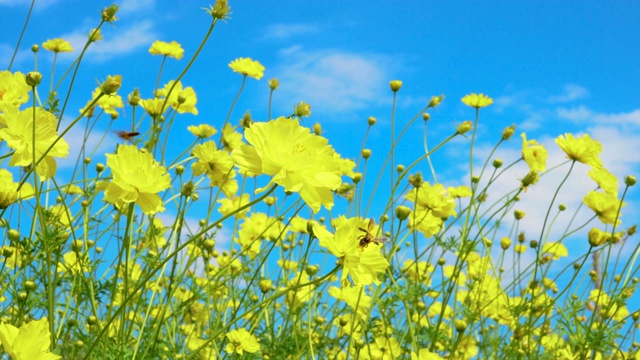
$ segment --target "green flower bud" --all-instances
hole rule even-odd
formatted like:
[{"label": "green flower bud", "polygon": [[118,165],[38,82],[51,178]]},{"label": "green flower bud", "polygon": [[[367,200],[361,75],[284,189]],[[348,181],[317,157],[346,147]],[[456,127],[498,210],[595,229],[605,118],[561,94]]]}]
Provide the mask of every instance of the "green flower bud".
[{"label": "green flower bud", "polygon": [[272,78],[274,79],[268,80],[268,83],[271,90],[276,90],[279,86],[280,84],[278,79],[276,78]]},{"label": "green flower bud", "polygon": [[631,175],[627,175],[625,179],[625,184],[628,186],[634,186],[636,183],[636,179],[635,177]]},{"label": "green flower bud", "polygon": [[430,100],[428,107],[435,107],[439,106],[444,98],[444,95],[439,95],[441,96],[433,96]]},{"label": "green flower bud", "polygon": [[395,92],[399,91],[399,90],[402,86],[402,81],[398,80],[393,80],[392,82],[391,80],[389,84],[392,91]]},{"label": "green flower bud", "polygon": [[100,88],[103,93],[107,95],[111,95],[117,92],[120,88],[122,84],[122,77],[121,75],[117,75],[113,76],[108,75],[106,80],[100,85]]},{"label": "green flower bud", "polygon": [[407,219],[411,213],[411,209],[409,207],[403,206],[402,205],[397,207],[396,208],[396,216],[399,220],[403,221]]},{"label": "green flower bud", "polygon": [[369,126],[373,126],[376,122],[378,120],[374,117],[370,116],[367,120]]},{"label": "green flower bud", "polygon": [[27,73],[25,77],[25,81],[29,86],[33,87],[37,87],[40,83],[42,79],[42,74],[36,71],[32,71],[32,72]]},{"label": "green flower bud", "polygon": [[468,132],[472,129],[473,123],[470,121],[463,121],[458,127],[457,125],[456,132],[458,134],[464,134]]},{"label": "green flower bud", "polygon": [[515,132],[516,127],[514,126],[516,125],[512,125],[507,127],[503,130],[502,137],[503,140],[507,140],[511,138]]}]

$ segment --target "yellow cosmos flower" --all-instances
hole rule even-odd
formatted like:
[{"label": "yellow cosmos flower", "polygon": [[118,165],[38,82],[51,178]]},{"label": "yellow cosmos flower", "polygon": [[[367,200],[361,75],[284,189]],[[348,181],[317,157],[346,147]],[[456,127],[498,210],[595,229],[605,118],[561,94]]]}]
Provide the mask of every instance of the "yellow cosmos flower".
[{"label": "yellow cosmos flower", "polygon": [[547,253],[552,254],[554,260],[558,260],[562,257],[564,257],[568,256],[568,251],[565,245],[559,242],[548,242],[543,245],[542,250],[543,253]]},{"label": "yellow cosmos flower", "polygon": [[[384,273],[389,265],[389,263],[381,253],[381,247],[376,244],[370,244],[365,247],[361,247],[359,238],[365,233],[360,228],[366,229],[368,225],[369,221],[364,219],[356,218],[352,218],[348,219],[342,216],[335,220],[335,226],[336,230],[335,234],[331,234],[326,228],[316,223],[313,224],[313,230],[314,234],[319,240],[320,246],[325,248],[335,256],[339,258],[343,268],[341,278],[343,282],[349,275],[356,286],[361,285],[368,285],[372,283],[379,284],[378,273]],[[379,230],[377,226],[369,233],[377,234]]]},{"label": "yellow cosmos flower", "polygon": [[[108,96],[102,96],[95,105],[103,109],[104,113],[114,116],[120,115],[116,109],[120,108],[120,109],[124,108],[124,104],[122,99],[120,95],[115,94]],[[89,109],[86,113],[87,108],[102,92],[101,88],[96,88],[92,94],[92,100],[88,101],[84,108],[80,109],[80,113],[83,113],[87,116],[93,116],[93,111]]]},{"label": "yellow cosmos flower", "polygon": [[59,38],[54,38],[56,39],[49,39],[42,44],[43,47],[47,50],[51,51],[55,53],[64,52],[70,52],[74,51],[74,50],[69,42],[63,39]]},{"label": "yellow cosmos flower", "polygon": [[493,103],[493,99],[488,96],[481,93],[479,94],[473,93],[462,97],[461,101],[468,106],[473,107],[477,109],[485,107],[490,105]]},{"label": "yellow cosmos flower", "polygon": [[618,181],[615,175],[611,174],[606,168],[602,167],[594,167],[588,174],[590,178],[596,182],[601,189],[602,189],[607,193],[612,195],[616,197],[618,196]]},{"label": "yellow cosmos flower", "polygon": [[191,125],[187,127],[187,130],[191,132],[194,136],[196,136],[200,138],[208,138],[212,136],[217,133],[217,131],[213,126],[206,124],[202,124],[195,126],[196,125]]},{"label": "yellow cosmos flower", "polygon": [[362,320],[368,319],[372,304],[372,298],[365,293],[363,286],[348,286],[340,288],[332,286],[329,290],[329,294],[338,300],[342,300],[353,309],[355,313],[357,313]]},{"label": "yellow cosmos flower", "polygon": [[107,160],[107,166],[111,168],[113,178],[104,191],[104,200],[115,205],[121,209],[125,203],[137,203],[146,214],[154,214],[165,209],[158,193],[170,187],[170,176],[164,167],[157,163],[149,152],[139,149],[133,145],[119,145],[116,154],[106,154]]},{"label": "yellow cosmos flower", "polygon": [[245,138],[252,145],[243,145],[233,151],[232,156],[241,170],[256,174],[264,174],[273,176],[268,186],[275,183],[284,187],[285,191],[298,192],[304,201],[317,213],[322,205],[331,210],[333,203],[333,191],[340,187],[342,174],[340,162],[335,160],[335,151],[328,143],[327,139],[311,133],[309,129],[299,125],[297,120],[282,117],[265,123],[255,123],[245,130]]},{"label": "yellow cosmos flower", "polygon": [[430,352],[428,349],[420,349],[418,355],[414,352],[411,353],[411,360],[444,360],[444,358],[440,357],[438,354]]},{"label": "yellow cosmos flower", "polygon": [[[49,148],[58,138],[56,128],[57,124],[57,120],[55,116],[49,112],[40,108],[35,108],[35,117],[33,108],[28,108],[23,111],[19,111],[17,107],[8,107],[4,109],[4,117],[7,127],[0,129],[0,138],[6,141],[7,145],[15,150],[9,164],[12,166],[27,166],[32,164],[34,157],[37,163],[40,159]],[[53,147],[36,167],[36,170],[42,180],[53,177],[56,173],[57,165],[53,157],[66,157],[69,152],[69,144],[63,139],[59,139]],[[34,145],[33,141],[34,127],[35,129],[35,156],[33,151]]]},{"label": "yellow cosmos flower", "polygon": [[39,320],[34,320],[24,324],[19,328],[9,324],[4,323],[0,324],[0,338],[5,352],[10,356],[12,360],[54,360],[61,359],[61,356],[49,352],[50,342],[50,336],[48,320],[45,316]]},{"label": "yellow cosmos flower", "polygon": [[140,106],[152,117],[155,118],[163,114],[167,107],[168,101],[164,108],[162,107],[165,103],[165,99],[159,98],[154,98],[152,99],[144,99],[139,102]]},{"label": "yellow cosmos flower", "polygon": [[221,141],[226,151],[232,151],[239,148],[243,145],[242,138],[242,134],[236,131],[236,127],[232,125],[228,123],[223,127],[221,137]]},{"label": "yellow cosmos flower", "polygon": [[18,197],[18,193],[17,188],[19,184],[13,182],[13,174],[5,169],[0,169],[0,209],[5,209],[16,201]]},{"label": "yellow cosmos flower", "polygon": [[[249,203],[250,199],[249,194],[243,194],[240,196],[236,196],[230,199],[225,197],[217,202],[221,204],[218,210],[223,216],[225,216],[235,211],[239,208]],[[239,219],[246,218],[246,214],[249,209],[247,208],[235,213],[234,216]]]},{"label": "yellow cosmos flower", "polygon": [[264,76],[265,67],[257,61],[255,61],[250,58],[238,58],[229,63],[229,66],[233,71],[241,74],[247,76],[260,80]]},{"label": "yellow cosmos flower", "polygon": [[522,152],[523,158],[530,168],[531,172],[544,172],[546,169],[546,162],[548,155],[547,150],[535,140],[530,140],[528,141],[525,133],[522,133],[521,136],[523,140],[522,145]]},{"label": "yellow cosmos flower", "polygon": [[600,142],[591,138],[589,134],[582,135],[576,138],[570,133],[558,136],[555,140],[556,144],[567,154],[567,158],[595,167],[599,167],[603,165],[598,155],[602,152],[602,146]]},{"label": "yellow cosmos flower", "polygon": [[184,55],[184,51],[179,43],[175,41],[173,41],[170,43],[162,41],[156,40],[149,49],[149,53],[153,55],[161,55],[171,57],[177,59],[175,60],[180,60]]},{"label": "yellow cosmos flower", "polygon": [[[198,115],[198,111],[196,107],[197,99],[196,93],[192,87],[183,88],[182,84],[179,80],[171,92],[168,102],[179,114],[190,113],[194,115]],[[157,96],[165,98],[175,81],[171,80],[163,87],[165,88],[157,90]]]},{"label": "yellow cosmos flower", "polygon": [[227,152],[217,149],[215,142],[211,141],[207,141],[194,147],[192,154],[198,159],[191,167],[194,175],[198,176],[205,173],[211,181],[210,186],[219,186],[227,197],[233,197],[236,193],[238,189],[238,185],[235,179],[236,173],[233,169],[234,163],[231,157]]},{"label": "yellow cosmos flower", "polygon": [[[25,76],[20,72],[12,73],[9,71],[5,70],[0,72],[0,109],[3,109],[8,106],[18,107],[28,101],[29,99],[30,86],[25,83]],[[0,115],[0,124],[6,125],[2,115]]]},{"label": "yellow cosmos flower", "polygon": [[[602,192],[590,191],[583,199],[583,203],[593,210],[600,220],[605,224],[610,224],[614,225],[615,220],[618,215],[618,211],[627,204],[622,202],[615,196]],[[621,221],[618,218],[618,223]]]},{"label": "yellow cosmos flower", "polygon": [[241,328],[242,329],[234,330],[226,334],[226,336],[229,341],[224,350],[229,354],[236,353],[242,356],[244,352],[252,353],[260,352],[260,345],[257,338],[245,329]]}]

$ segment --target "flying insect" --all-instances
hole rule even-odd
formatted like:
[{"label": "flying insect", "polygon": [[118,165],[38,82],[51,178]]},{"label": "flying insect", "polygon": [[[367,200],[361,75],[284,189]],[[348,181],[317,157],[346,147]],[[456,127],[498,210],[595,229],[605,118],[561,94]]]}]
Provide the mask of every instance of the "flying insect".
[{"label": "flying insect", "polygon": [[368,229],[358,228],[365,233],[358,238],[360,248],[362,249],[367,248],[369,244],[373,243],[380,244],[384,244],[390,242],[389,238],[385,236],[377,236],[377,237],[372,234],[372,231],[375,226],[375,221],[372,217],[368,224]]},{"label": "flying insect", "polygon": [[140,134],[139,132],[117,131],[119,132],[116,133],[118,137],[126,141],[129,141],[134,137]]}]

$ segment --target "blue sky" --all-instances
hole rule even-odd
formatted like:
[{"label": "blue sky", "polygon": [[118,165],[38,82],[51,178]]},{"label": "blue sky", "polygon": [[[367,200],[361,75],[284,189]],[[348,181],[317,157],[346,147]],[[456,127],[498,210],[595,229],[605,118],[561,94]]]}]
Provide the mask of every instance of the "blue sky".
[{"label": "blue sky", "polygon": [[[397,131],[435,95],[445,94],[445,102],[431,113],[429,142],[433,146],[453,131],[456,124],[473,118],[475,112],[461,103],[459,98],[474,91],[493,96],[495,103],[481,112],[476,161],[486,156],[506,125],[518,125],[515,138],[497,154],[508,163],[519,157],[521,131],[545,144],[550,151],[549,168],[565,160],[552,139],[565,132],[589,133],[604,144],[603,162],[622,181],[625,175],[640,173],[640,129],[639,66],[640,2],[515,1],[231,1],[232,19],[218,24],[208,44],[182,83],[197,90],[199,117],[183,116],[184,126],[205,122],[222,124],[241,79],[226,66],[235,57],[253,57],[267,68],[262,81],[249,80],[231,119],[235,122],[249,108],[255,120],[267,120],[268,79],[278,77],[282,85],[274,97],[274,115],[289,115],[295,102],[306,101],[312,105],[312,117],[304,122],[309,126],[319,121],[332,145],[346,157],[357,157],[369,115],[379,119],[367,143],[380,158],[389,150],[391,96],[388,80],[403,79],[396,117]],[[175,77],[182,70],[200,42],[211,20],[201,9],[209,3],[197,1],[123,0],[115,27],[103,27],[104,40],[88,51],[67,116],[75,116],[96,86],[96,81],[111,73],[124,75],[123,95],[140,86],[143,97],[150,97],[161,59],[147,53],[153,40],[179,41],[185,50],[185,58],[179,61],[168,59],[164,69],[162,84]],[[70,40],[79,51],[90,29],[98,25],[100,9],[111,2],[75,0],[47,0],[38,2],[12,70],[30,71],[34,67],[30,46],[58,36]],[[452,186],[467,182],[468,139],[461,138],[434,156],[440,180]],[[0,65],[7,67],[28,8],[29,1],[0,0],[4,29],[0,36]],[[551,173],[523,197],[520,207],[528,211],[532,232],[544,214],[538,210],[544,206],[564,173]],[[586,192],[595,188],[586,175],[586,168],[579,168],[559,200],[575,210]],[[399,163],[422,155],[422,122],[417,122],[398,149]],[[526,167],[517,167],[496,186],[508,190],[515,188]],[[623,218],[623,228],[637,222],[638,212],[633,191]],[[78,53],[60,57],[56,74],[58,78]],[[40,70],[47,75],[52,57],[43,50],[39,55]],[[123,116],[114,128],[126,128],[130,120]],[[419,168],[428,178],[428,167]],[[582,211],[582,219],[592,214]]]}]

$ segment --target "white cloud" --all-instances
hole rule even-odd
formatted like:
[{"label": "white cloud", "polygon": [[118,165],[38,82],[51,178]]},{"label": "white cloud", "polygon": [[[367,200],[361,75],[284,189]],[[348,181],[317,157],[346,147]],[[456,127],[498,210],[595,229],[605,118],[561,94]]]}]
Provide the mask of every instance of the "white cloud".
[{"label": "white cloud", "polygon": [[370,54],[359,54],[335,50],[316,50],[308,51],[298,47],[291,47],[280,52],[281,64],[276,71],[276,75],[279,79],[281,84],[277,98],[289,107],[300,101],[305,101],[311,104],[313,108],[331,112],[348,112],[362,109],[377,103],[382,99],[386,98],[387,81],[386,58],[380,55]]},{"label": "white cloud", "polygon": [[299,24],[281,23],[279,24],[273,24],[268,26],[264,32],[263,38],[268,39],[285,39],[293,37],[299,35],[303,34],[316,33],[321,29],[318,26],[310,24]]},{"label": "white cloud", "polygon": [[585,105],[581,105],[576,107],[570,108],[565,108],[561,107],[556,109],[557,116],[561,119],[576,121],[580,121],[587,120],[592,117],[593,113]]},{"label": "white cloud", "polygon": [[[89,48],[87,52],[87,58],[98,61],[105,61],[118,56],[130,53],[142,47],[150,47],[152,43],[157,37],[153,29],[155,24],[150,20],[146,20],[135,24],[127,29],[115,33],[103,31],[104,40],[93,43]],[[74,59],[77,54],[85,45],[90,29],[87,29],[60,36],[70,42],[76,51],[74,53]],[[112,37],[113,33],[118,37]]]},{"label": "white cloud", "polygon": [[589,91],[585,88],[579,85],[573,84],[568,84],[564,86],[562,94],[548,97],[547,101],[551,103],[566,103],[585,98],[589,95]]},{"label": "white cloud", "polygon": [[118,15],[121,15],[129,13],[133,13],[142,9],[147,10],[153,9],[155,5],[155,0],[123,0],[119,3],[120,7],[118,11]]}]

